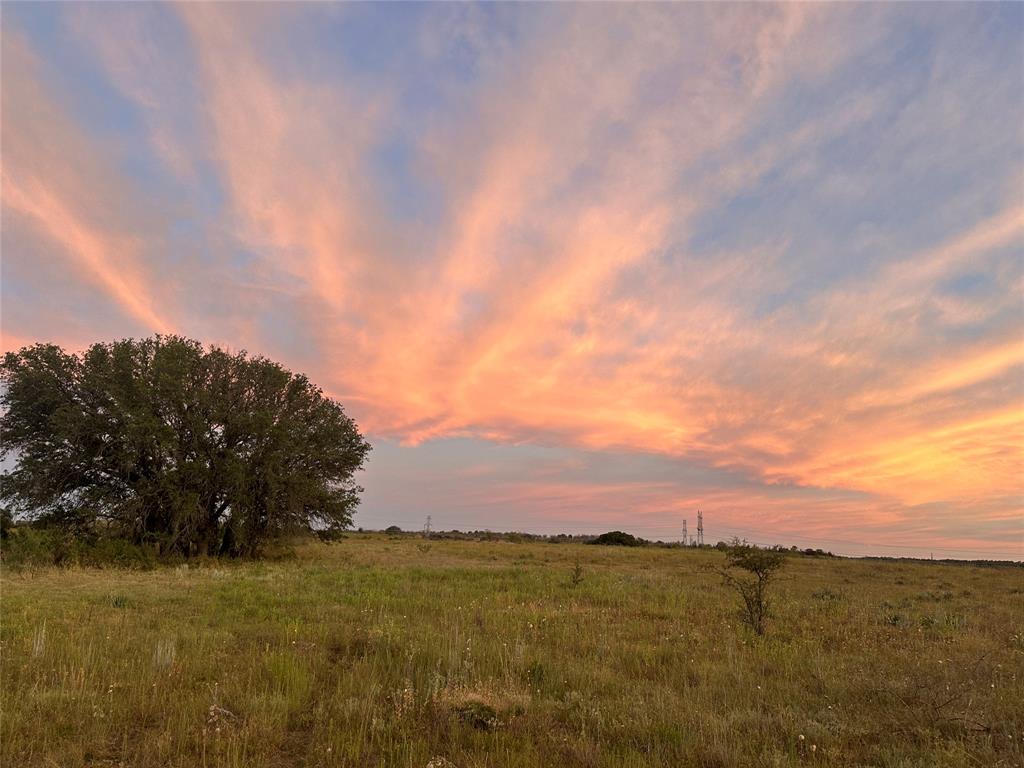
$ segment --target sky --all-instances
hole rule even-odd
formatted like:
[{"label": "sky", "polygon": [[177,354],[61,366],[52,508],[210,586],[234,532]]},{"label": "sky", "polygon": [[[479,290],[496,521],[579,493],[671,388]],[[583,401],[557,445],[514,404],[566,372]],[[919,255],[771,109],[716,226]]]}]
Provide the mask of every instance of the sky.
[{"label": "sky", "polygon": [[2,9],[0,317],[4,351],[43,340],[79,350],[93,342],[170,332],[269,357],[307,375],[343,404],[373,444],[356,526],[446,529],[592,533],[619,528],[650,539],[675,540],[703,511],[705,539],[821,547],[845,554],[1024,559],[1024,4],[204,4],[4,2]]}]

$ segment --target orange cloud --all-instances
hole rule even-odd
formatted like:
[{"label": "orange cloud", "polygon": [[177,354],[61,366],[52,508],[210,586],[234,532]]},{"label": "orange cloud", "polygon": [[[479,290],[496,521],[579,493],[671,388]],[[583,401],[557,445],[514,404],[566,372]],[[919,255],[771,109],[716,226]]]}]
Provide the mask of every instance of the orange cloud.
[{"label": "orange cloud", "polygon": [[[474,42],[479,59],[472,84],[448,86],[446,109],[415,128],[409,176],[444,204],[434,220],[389,215],[370,158],[401,126],[400,92],[353,78],[284,74],[269,45],[283,19],[271,8],[244,14],[231,5],[185,4],[174,8],[189,37],[205,119],[200,148],[187,150],[172,120],[175,73],[152,51],[146,25],[129,20],[113,34],[83,12],[68,27],[88,39],[119,92],[137,104],[151,146],[180,182],[195,185],[200,162],[210,162],[226,199],[194,260],[189,291],[217,310],[205,326],[170,301],[160,272],[167,222],[140,205],[110,155],[78,131],[22,43],[5,39],[5,66],[25,75],[4,79],[4,209],[29,221],[131,319],[148,330],[202,328],[205,336],[298,362],[352,409],[368,432],[412,444],[453,436],[666,454],[759,479],[760,489],[687,492],[674,484],[648,486],[631,507],[650,516],[702,504],[756,508],[765,519],[782,518],[795,503],[809,531],[817,519],[855,516],[867,525],[900,517],[913,504],[1019,497],[1024,461],[1020,386],[1012,380],[1024,361],[1018,330],[1006,320],[1020,303],[1020,277],[992,255],[1022,245],[1024,213],[1017,203],[909,256],[880,237],[882,256],[806,298],[788,292],[802,277],[788,260],[793,240],[780,225],[754,246],[690,250],[703,216],[727,205],[768,174],[809,175],[821,147],[870,123],[892,94],[880,88],[859,93],[840,108],[813,111],[788,130],[750,136],[793,82],[813,81],[858,52],[842,25],[846,14],[803,5],[560,7],[549,28],[534,30],[517,47]],[[552,484],[490,489],[496,501],[580,500],[610,510],[638,490],[631,484]],[[978,268],[1012,284],[993,299],[940,290],[943,284]],[[825,495],[808,500],[779,493],[790,484]],[[450,18],[424,44],[444,48]],[[473,12],[465,12],[462,35],[474,40]],[[223,267],[235,250],[244,252],[244,268]]]},{"label": "orange cloud", "polygon": [[172,331],[171,325],[155,311],[152,300],[138,275],[126,273],[124,264],[116,266],[109,256],[115,252],[140,251],[137,245],[98,232],[85,225],[44,187],[37,185],[25,188],[6,175],[3,179],[3,204],[9,210],[30,217],[53,239],[64,247],[67,251],[108,293],[129,314],[153,332],[168,333]]},{"label": "orange cloud", "polygon": [[[771,253],[743,253],[669,277],[644,297],[617,294],[615,286],[633,269],[661,272],[651,260],[700,211],[783,159],[869,119],[879,100],[865,98],[838,114],[807,123],[798,136],[692,189],[674,187],[679,171],[735,138],[780,82],[836,58],[821,46],[796,46],[820,32],[821,15],[796,7],[765,9],[757,17],[726,12],[709,16],[716,53],[695,79],[678,82],[680,100],[637,104],[638,83],[681,51],[672,16],[657,9],[622,15],[623,33],[609,36],[607,19],[580,14],[554,48],[544,39],[513,62],[494,52],[495,79],[470,106],[474,136],[444,122],[421,139],[429,159],[427,181],[446,191],[453,211],[436,246],[411,258],[407,242],[389,233],[372,194],[352,181],[369,176],[365,158],[388,114],[388,95],[277,81],[236,16],[226,9],[190,6],[181,9],[199,55],[215,130],[216,154],[225,171],[240,236],[307,288],[324,355],[322,375],[337,393],[357,404],[368,429],[413,443],[453,435],[478,435],[500,440],[549,439],[591,448],[619,448],[703,457],[719,465],[744,467],[767,478],[885,493],[908,503],[971,493],[989,484],[1012,488],[1019,457],[1011,448],[1016,423],[978,413],[938,423],[922,399],[951,388],[983,384],[1019,360],[1020,349],[962,350],[957,365],[925,359],[923,368],[904,366],[864,339],[883,334],[895,316],[928,301],[932,284],[975,255],[1016,241],[1021,234],[1022,212],[1014,207],[939,246],[816,299],[796,327],[785,314],[754,323],[738,298],[746,280],[775,281]],[[631,125],[626,144],[605,145],[600,132],[618,119]],[[869,413],[873,405],[913,404],[911,418]],[[597,160],[601,170],[585,188],[572,186],[573,174]],[[987,436],[1004,448],[991,457],[973,447]],[[882,390],[864,379],[865,365],[881,366]],[[760,379],[732,380],[743,368],[761,371]],[[741,62],[739,78],[723,62]],[[902,370],[910,380],[889,380]]]},{"label": "orange cloud", "polygon": [[2,203],[6,213],[26,217],[41,233],[62,247],[74,265],[105,291],[111,300],[149,332],[170,332],[173,327],[158,308],[144,269],[144,245],[131,235],[116,231],[117,224],[112,218],[115,206],[101,208],[97,203],[118,200],[131,209],[131,197],[120,180],[99,160],[103,151],[86,140],[51,95],[40,74],[38,61],[23,40],[11,34],[4,34],[3,58],[5,70],[17,72],[17,77],[4,76]]}]

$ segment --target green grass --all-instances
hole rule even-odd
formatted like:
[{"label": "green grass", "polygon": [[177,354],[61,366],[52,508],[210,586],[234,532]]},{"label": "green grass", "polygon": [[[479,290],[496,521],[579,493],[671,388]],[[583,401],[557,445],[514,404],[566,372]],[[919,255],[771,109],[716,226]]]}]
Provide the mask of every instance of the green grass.
[{"label": "green grass", "polygon": [[[1024,757],[1024,570],[802,558],[786,563],[766,638],[757,639],[737,622],[734,598],[703,566],[724,559],[717,552],[534,543],[434,541],[426,552],[418,539],[355,534],[337,545],[306,545],[289,561],[156,568],[152,572],[55,568],[2,574],[0,765],[9,766],[534,766],[1021,766]],[[573,588],[570,575],[578,558],[584,579]]]}]

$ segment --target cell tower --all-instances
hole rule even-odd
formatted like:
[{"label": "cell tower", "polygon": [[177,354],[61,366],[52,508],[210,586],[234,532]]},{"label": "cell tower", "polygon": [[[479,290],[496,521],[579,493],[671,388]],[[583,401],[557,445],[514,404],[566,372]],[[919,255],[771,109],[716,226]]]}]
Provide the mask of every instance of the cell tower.
[{"label": "cell tower", "polygon": [[704,543],[703,534],[703,521],[702,512],[698,510],[697,517],[697,546],[702,547]]},{"label": "cell tower", "polygon": [[687,546],[688,544],[687,521],[688,520],[684,519],[682,529],[682,540],[683,546]]}]

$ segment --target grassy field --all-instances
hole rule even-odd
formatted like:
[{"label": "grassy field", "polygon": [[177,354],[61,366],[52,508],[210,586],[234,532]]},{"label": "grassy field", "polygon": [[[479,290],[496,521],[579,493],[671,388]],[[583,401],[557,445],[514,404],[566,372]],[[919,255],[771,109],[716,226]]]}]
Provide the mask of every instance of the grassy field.
[{"label": "grassy field", "polygon": [[[724,560],[719,552],[536,543],[436,541],[356,533],[338,544],[302,546],[292,560],[168,567],[143,572],[77,569],[3,573],[2,585],[0,765],[9,766],[474,766],[1024,766],[1024,569],[792,557],[784,571],[767,637],[757,638],[737,622],[735,599],[704,566]],[[584,579],[574,588],[569,575],[578,558]]]}]

